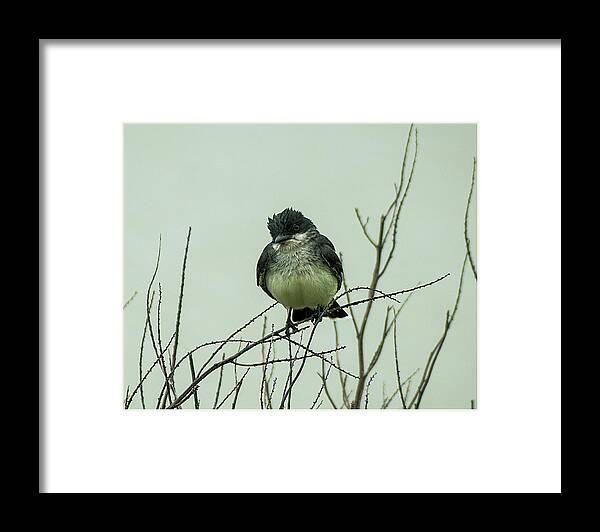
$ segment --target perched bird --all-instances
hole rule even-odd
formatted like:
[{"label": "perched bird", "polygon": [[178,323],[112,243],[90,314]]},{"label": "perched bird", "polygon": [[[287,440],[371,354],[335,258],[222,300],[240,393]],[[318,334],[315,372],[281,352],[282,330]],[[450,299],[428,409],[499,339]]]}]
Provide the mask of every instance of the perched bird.
[{"label": "perched bird", "polygon": [[295,327],[293,322],[301,321],[309,317],[316,322],[323,316],[331,318],[343,318],[348,314],[332,299],[342,285],[342,264],[333,244],[326,236],[320,234],[313,222],[298,211],[288,208],[268,219],[267,227],[273,240],[263,250],[257,264],[257,284],[271,297],[288,309],[286,332]]}]

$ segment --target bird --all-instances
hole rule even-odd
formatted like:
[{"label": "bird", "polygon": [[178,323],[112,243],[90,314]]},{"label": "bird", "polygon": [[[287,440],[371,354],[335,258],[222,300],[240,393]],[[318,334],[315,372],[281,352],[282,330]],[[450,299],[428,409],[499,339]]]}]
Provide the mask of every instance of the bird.
[{"label": "bird", "polygon": [[349,316],[333,298],[342,285],[343,270],[341,261],[331,240],[320,233],[314,223],[301,212],[290,207],[268,218],[267,227],[272,239],[264,248],[258,260],[256,271],[257,284],[268,296],[282,304],[288,311],[286,323],[286,334],[289,335],[290,330],[297,330],[296,323],[310,318],[316,325],[324,316],[333,319]]}]

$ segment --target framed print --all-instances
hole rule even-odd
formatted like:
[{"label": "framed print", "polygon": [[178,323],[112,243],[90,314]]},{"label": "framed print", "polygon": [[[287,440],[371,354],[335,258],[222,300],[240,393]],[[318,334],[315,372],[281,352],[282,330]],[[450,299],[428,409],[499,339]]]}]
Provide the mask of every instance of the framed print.
[{"label": "framed print", "polygon": [[40,84],[41,278],[40,311],[40,493],[272,493],[452,493],[561,492],[561,41],[378,41],[60,40],[39,40]]}]

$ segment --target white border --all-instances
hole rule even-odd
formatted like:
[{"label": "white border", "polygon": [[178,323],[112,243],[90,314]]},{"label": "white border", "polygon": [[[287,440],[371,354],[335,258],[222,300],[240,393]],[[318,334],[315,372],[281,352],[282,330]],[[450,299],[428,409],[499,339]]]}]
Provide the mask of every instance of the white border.
[{"label": "white border", "polygon": [[[450,46],[446,44],[316,45],[104,45],[46,43],[43,48],[44,71],[45,207],[45,415],[45,491],[224,491],[334,491],[451,492],[560,491],[560,434],[561,214],[560,210],[561,124],[560,45]],[[123,122],[477,122],[479,126],[479,411],[361,412],[159,412],[125,412],[121,409],[122,127]]]}]

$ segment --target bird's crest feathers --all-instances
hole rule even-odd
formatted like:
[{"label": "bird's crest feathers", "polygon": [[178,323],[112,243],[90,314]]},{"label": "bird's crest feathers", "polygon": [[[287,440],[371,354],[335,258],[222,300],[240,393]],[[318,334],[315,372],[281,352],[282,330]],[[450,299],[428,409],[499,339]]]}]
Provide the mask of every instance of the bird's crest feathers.
[{"label": "bird's crest feathers", "polygon": [[274,239],[281,234],[292,234],[305,232],[309,229],[315,227],[311,220],[307,218],[299,211],[295,210],[292,208],[288,208],[268,219],[267,226],[272,238]]}]

